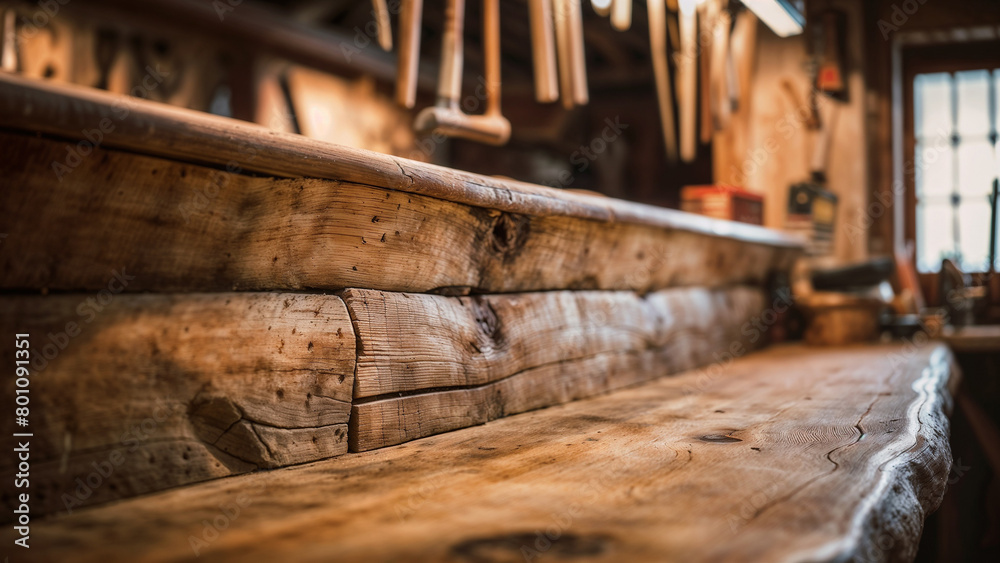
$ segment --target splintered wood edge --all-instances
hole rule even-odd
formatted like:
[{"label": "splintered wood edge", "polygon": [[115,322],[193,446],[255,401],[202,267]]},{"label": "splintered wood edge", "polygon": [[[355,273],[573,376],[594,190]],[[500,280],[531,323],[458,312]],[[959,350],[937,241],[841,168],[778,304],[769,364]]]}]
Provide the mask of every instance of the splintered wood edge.
[{"label": "splintered wood edge", "polygon": [[801,237],[753,225],[719,220],[663,208],[613,199],[569,192],[528,183],[490,177],[274,131],[253,124],[89,88],[30,79],[7,73],[0,74],[0,127],[49,135],[86,142],[85,131],[100,136],[100,145],[196,163],[225,167],[240,173],[254,172],[283,177],[309,177],[353,182],[422,195],[483,208],[530,215],[558,215],[610,222],[624,222],[692,232],[782,248],[802,249],[805,243]]},{"label": "splintered wood edge", "polygon": [[864,510],[859,511],[851,523],[850,535],[811,553],[801,555],[803,559],[839,561],[846,560],[873,561],[883,560],[912,561],[916,556],[925,518],[939,507],[947,490],[952,464],[950,445],[950,416],[953,410],[954,400],[961,374],[952,354],[946,346],[935,345],[928,362],[912,385],[918,396],[908,408],[907,430],[914,438],[913,446],[885,461],[878,469],[878,481]]}]

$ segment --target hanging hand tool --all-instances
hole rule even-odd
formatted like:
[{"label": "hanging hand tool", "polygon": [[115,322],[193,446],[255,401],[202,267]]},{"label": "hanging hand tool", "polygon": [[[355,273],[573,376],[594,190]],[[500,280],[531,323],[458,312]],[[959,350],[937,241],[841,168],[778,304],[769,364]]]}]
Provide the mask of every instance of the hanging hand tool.
[{"label": "hanging hand tool", "polygon": [[411,108],[415,105],[418,77],[418,69],[421,33],[422,7],[422,0],[402,0],[400,10],[400,40],[397,70],[397,83],[396,100],[402,107]]},{"label": "hanging hand tool", "polygon": [[380,47],[387,52],[392,50],[392,37],[389,11],[387,5],[386,0],[372,0],[373,6],[373,12],[375,16],[377,31],[377,37]]},{"label": "hanging hand tool", "polygon": [[464,0],[448,0],[445,12],[445,22],[442,41],[442,55],[437,104],[420,112],[415,121],[415,130],[425,133],[435,132],[446,136],[463,138],[494,145],[504,145],[510,137],[510,122],[500,114],[500,51],[499,0],[484,0],[483,7],[486,111],[481,115],[468,115],[462,112],[459,106],[462,81]]},{"label": "hanging hand tool", "polygon": [[554,0],[554,22],[558,63],[558,71],[559,87],[563,108],[568,109],[574,108],[572,60],[570,52],[569,31],[567,7],[567,0]]},{"label": "hanging hand tool", "polygon": [[579,0],[554,0],[557,52],[559,65],[559,84],[563,105],[567,110],[577,105],[585,105],[589,99],[587,87],[581,8]]},{"label": "hanging hand tool", "polygon": [[531,31],[535,84],[535,94],[537,101],[544,103],[556,101],[559,95],[555,54],[555,42],[553,34],[552,0],[530,0],[530,27]]},{"label": "hanging hand tool", "polygon": [[683,162],[691,162],[696,158],[697,98],[696,5],[696,0],[679,0],[680,14],[680,36],[681,50],[677,59],[678,67],[678,80],[680,89],[678,97],[680,102],[680,156]]},{"label": "hanging hand tool", "polygon": [[565,0],[568,11],[570,54],[571,55],[573,97],[575,105],[586,105],[589,100],[587,81],[584,43],[582,10],[580,0]]},{"label": "hanging hand tool", "polygon": [[713,113],[714,107],[711,100],[712,91],[712,75],[710,65],[715,48],[714,41],[714,30],[711,23],[715,21],[717,14],[714,0],[709,0],[700,3],[697,8],[698,16],[698,83],[698,119],[699,141],[704,144],[712,141],[713,127]]},{"label": "hanging hand tool", "polygon": [[619,31],[626,31],[631,27],[632,13],[632,0],[612,0],[611,9],[611,23],[613,27]]},{"label": "hanging hand tool", "polygon": [[661,122],[667,159],[672,165],[677,159],[677,144],[673,103],[673,95],[669,67],[667,39],[667,24],[664,0],[647,0],[652,56]]},{"label": "hanging hand tool", "polygon": [[612,0],[592,0],[591,2],[592,8],[596,14],[602,17],[608,17],[611,11]]},{"label": "hanging hand tool", "polygon": [[722,0],[710,0],[715,7],[714,12],[714,19],[711,23],[713,42],[710,65],[710,81],[711,91],[709,97],[712,104],[712,123],[714,132],[725,129],[728,124],[732,110],[729,84],[729,61],[731,20],[729,12],[724,8]]},{"label": "hanging hand tool", "polygon": [[17,13],[13,8],[9,8],[3,12],[2,47],[2,52],[0,52],[0,70],[11,72],[16,72],[18,68],[17,37],[16,35],[17,17]]}]

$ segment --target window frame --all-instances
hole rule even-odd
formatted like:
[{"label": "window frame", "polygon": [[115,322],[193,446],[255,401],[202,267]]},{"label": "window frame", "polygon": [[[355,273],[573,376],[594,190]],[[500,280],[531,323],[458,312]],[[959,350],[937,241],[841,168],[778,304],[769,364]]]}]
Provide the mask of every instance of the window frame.
[{"label": "window frame", "polygon": [[[913,162],[916,143],[914,127],[915,118],[914,82],[917,75],[944,72],[952,73],[973,70],[987,69],[991,71],[1000,68],[1000,40],[906,46],[902,51],[902,95],[903,147],[902,154],[904,165]],[[904,243],[916,246],[916,175],[904,172],[903,219],[902,232]],[[937,301],[938,273],[917,273],[924,294],[932,304]],[[988,276],[988,272],[970,272],[980,278]],[[915,270],[918,257],[914,256],[913,264]]]}]

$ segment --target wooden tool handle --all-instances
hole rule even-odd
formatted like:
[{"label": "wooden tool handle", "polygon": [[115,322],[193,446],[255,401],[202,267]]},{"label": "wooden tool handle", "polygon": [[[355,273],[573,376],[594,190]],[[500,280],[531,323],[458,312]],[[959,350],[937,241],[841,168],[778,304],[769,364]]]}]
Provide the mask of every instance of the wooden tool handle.
[{"label": "wooden tool handle", "polygon": [[838,115],[838,104],[827,104],[829,107],[826,117],[820,121],[819,129],[816,134],[814,148],[810,162],[810,171],[814,174],[818,172],[825,175],[829,159],[831,139]]},{"label": "wooden tool handle", "polygon": [[569,39],[568,8],[569,0],[553,0],[554,8],[554,22],[558,62],[558,70],[559,86],[563,108],[570,109],[574,106],[573,87],[573,81],[571,48]]},{"label": "wooden tool handle", "polygon": [[591,4],[593,9],[596,14],[602,17],[609,17],[611,10],[612,0],[604,0],[600,2],[592,0]]},{"label": "wooden tool handle", "polygon": [[632,0],[612,0],[611,9],[611,23],[614,28],[620,31],[625,31],[629,29],[631,25],[632,15]]},{"label": "wooden tool handle", "polygon": [[714,115],[715,107],[712,102],[713,93],[711,64],[713,55],[716,50],[713,24],[717,17],[714,0],[703,1],[697,8],[698,18],[698,34],[699,40],[698,47],[699,117],[699,141],[703,143],[709,143],[714,133]]},{"label": "wooden tool handle", "polygon": [[546,103],[555,101],[559,94],[557,78],[552,12],[552,0],[530,0],[530,21],[532,41],[536,99],[540,102]]},{"label": "wooden tool handle", "polygon": [[438,107],[457,107],[461,93],[463,60],[464,0],[448,0],[445,11],[445,21],[442,36],[442,47],[440,75],[438,89]]},{"label": "wooden tool handle", "polygon": [[492,116],[500,114],[501,72],[500,43],[500,27],[499,0],[483,0],[483,33],[485,56],[484,64],[487,95],[485,114]]},{"label": "wooden tool handle", "polygon": [[651,47],[663,137],[668,161],[673,164],[677,159],[677,143],[673,103],[672,87],[669,69],[667,37],[667,24],[664,0],[647,0]]},{"label": "wooden tool handle", "polygon": [[9,8],[3,12],[2,47],[0,53],[0,69],[9,72],[17,72],[17,46],[16,27],[17,13],[13,8]]},{"label": "wooden tool handle", "polygon": [[377,37],[380,47],[387,52],[392,50],[392,38],[390,18],[386,0],[372,0],[373,6],[373,11],[375,16],[377,28]]},{"label": "wooden tool handle", "polygon": [[397,103],[407,108],[413,108],[415,104],[418,76],[418,68],[420,48],[422,11],[422,0],[402,0],[400,11],[400,26],[399,57],[397,65],[397,86],[396,97]]},{"label": "wooden tool handle", "polygon": [[568,40],[570,48],[573,102],[577,105],[584,105],[588,103],[589,99],[586,70],[582,12],[580,0],[566,0],[568,31]]},{"label": "wooden tool handle", "polygon": [[709,98],[712,104],[713,130],[718,131],[725,129],[728,125],[731,112],[731,105],[728,82],[729,76],[728,68],[731,19],[728,11],[723,8],[721,0],[711,0],[715,6],[715,19],[712,32],[713,40],[710,65],[710,84],[711,90]]},{"label": "wooden tool handle", "polygon": [[680,4],[680,34],[681,50],[678,62],[678,71],[680,110],[680,128],[681,132],[680,147],[680,157],[685,162],[691,162],[696,158],[697,92],[697,85],[696,66],[697,62],[696,41],[696,15],[692,6],[693,2],[685,2]]}]

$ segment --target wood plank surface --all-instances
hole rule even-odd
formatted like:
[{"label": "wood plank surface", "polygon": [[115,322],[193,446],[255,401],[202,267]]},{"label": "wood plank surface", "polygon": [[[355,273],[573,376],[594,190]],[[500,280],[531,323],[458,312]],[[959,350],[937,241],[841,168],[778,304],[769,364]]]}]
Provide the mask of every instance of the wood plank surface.
[{"label": "wood plank surface", "polygon": [[87,88],[29,79],[10,74],[0,74],[0,128],[56,137],[74,141],[63,145],[59,163],[65,159],[67,150],[72,150],[96,128],[104,127],[98,145],[221,168],[238,167],[242,171],[286,178],[312,177],[370,185],[513,214],[583,218],[609,223],[627,223],[688,232],[782,248],[801,250],[803,242],[800,237],[752,225],[716,220],[673,210],[559,190],[513,180],[489,177],[274,131],[248,123]]},{"label": "wood plank surface", "polygon": [[564,214],[521,215],[356,183],[326,180],[259,177],[113,150],[96,149],[59,177],[50,166],[67,158],[67,144],[56,140],[0,132],[0,141],[6,148],[0,159],[0,174],[12,189],[0,190],[0,209],[9,210],[0,262],[0,289],[98,290],[106,285],[110,270],[124,268],[136,276],[126,290],[193,291],[372,288],[396,291],[503,292],[560,289],[631,289],[643,292],[670,286],[761,283],[771,271],[787,269],[799,250],[645,224],[592,220]]},{"label": "wood plank surface", "polygon": [[[913,558],[924,517],[940,503],[952,464],[947,440],[951,390],[956,383],[947,349],[938,343],[917,347],[893,344],[833,348],[777,347],[708,369],[688,372],[604,396],[511,417],[481,426],[396,446],[307,465],[220,480],[31,523],[32,548],[21,553],[26,561],[181,561],[207,558],[213,561],[531,561],[901,561]],[[10,544],[16,532],[5,527],[0,540]]]},{"label": "wood plank surface", "polygon": [[342,294],[354,321],[359,343],[350,436],[351,451],[363,451],[484,422],[515,413],[574,400],[709,363],[722,354],[743,355],[764,341],[750,322],[766,309],[764,292],[757,288],[737,286],[723,289],[680,288],[660,291],[641,297],[632,292],[568,291],[460,297],[398,293],[351,289]]},{"label": "wood plank surface", "polygon": [[[1,432],[31,432],[31,504],[34,514],[51,513],[261,468],[272,468],[330,457],[347,452],[347,431],[355,358],[355,340],[346,307],[337,296],[289,294],[191,294],[174,296],[117,294],[105,289],[103,293],[42,296],[5,296],[0,299],[0,326],[10,342],[0,348],[0,359],[14,366],[14,333],[30,333],[30,426],[14,427],[14,416],[0,419]],[[3,402],[14,405],[15,377],[7,377],[2,384]],[[0,474],[13,481],[15,456],[0,458]],[[3,488],[3,506],[14,507],[13,488]]]}]

